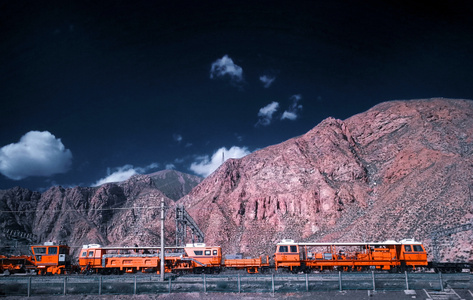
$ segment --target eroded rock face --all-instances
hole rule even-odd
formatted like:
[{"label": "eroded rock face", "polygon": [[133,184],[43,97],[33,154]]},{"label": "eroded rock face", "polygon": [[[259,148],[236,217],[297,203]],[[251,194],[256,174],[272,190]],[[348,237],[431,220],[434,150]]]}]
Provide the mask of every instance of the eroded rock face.
[{"label": "eroded rock face", "polygon": [[[463,100],[430,99],[424,100],[386,102],[344,121],[328,118],[304,135],[255,152],[239,160],[229,160],[193,190],[182,202],[206,234],[206,243],[222,245],[228,253],[241,252],[253,255],[271,254],[276,243],[283,238],[291,238],[297,241],[364,241],[411,238],[423,241],[431,249],[431,233],[437,230],[471,222],[473,215],[473,205],[471,197],[473,169],[472,159],[473,145],[473,102]],[[461,260],[472,259],[472,231],[450,236],[453,249],[440,249],[439,258],[443,260]]]},{"label": "eroded rock face", "polygon": [[[96,187],[79,187],[71,188],[53,187],[41,194],[20,188],[15,188],[0,192],[0,199],[1,211],[15,211],[1,214],[3,221],[0,225],[4,233],[8,230],[14,230],[36,236],[36,242],[52,241],[66,243],[72,247],[73,254],[77,254],[83,244],[97,243],[105,245],[157,245],[160,241],[160,203],[163,198],[167,207],[166,238],[168,244],[175,243],[174,219],[173,217],[175,201],[200,182],[200,177],[167,170],[147,175],[137,175],[124,182],[118,183],[109,183]],[[27,247],[18,248],[16,243],[3,234],[0,238],[3,245],[8,244],[9,248],[3,249],[2,254],[12,251],[27,253]],[[30,241],[19,238],[19,245],[27,245]]]}]

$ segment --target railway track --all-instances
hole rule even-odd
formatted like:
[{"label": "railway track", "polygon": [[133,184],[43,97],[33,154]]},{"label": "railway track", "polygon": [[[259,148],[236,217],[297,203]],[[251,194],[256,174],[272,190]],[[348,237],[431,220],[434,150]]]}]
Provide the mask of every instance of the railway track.
[{"label": "railway track", "polygon": [[86,276],[81,275],[37,276],[0,276],[0,291],[3,296],[27,296],[36,295],[40,296],[57,295],[101,295],[118,294],[123,295],[146,294],[183,293],[207,293],[211,292],[220,293],[282,293],[301,292],[365,290],[369,292],[414,290],[422,292],[430,299],[461,299],[466,297],[457,298],[450,294],[458,290],[457,294],[468,295],[468,291],[473,291],[473,275],[468,273],[445,274],[427,273],[414,273],[396,274],[372,272],[352,273],[334,272],[307,274],[284,274],[254,275],[241,272],[237,274],[221,275],[189,275],[177,277],[168,277],[162,282],[159,275],[141,274],[132,275]]}]

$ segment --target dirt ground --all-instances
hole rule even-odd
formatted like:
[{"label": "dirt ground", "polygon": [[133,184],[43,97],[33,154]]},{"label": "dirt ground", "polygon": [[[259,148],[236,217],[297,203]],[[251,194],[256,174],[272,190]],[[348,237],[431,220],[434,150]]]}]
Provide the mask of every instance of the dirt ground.
[{"label": "dirt ground", "polygon": [[[325,299],[355,300],[370,299],[397,300],[410,299],[429,299],[428,295],[423,290],[413,291],[378,291],[376,292],[363,290],[365,291],[344,291],[340,292],[336,291],[324,292],[288,293],[265,294],[257,293],[180,293],[152,295],[76,295],[58,296],[54,296],[54,300],[93,300],[97,299],[114,300],[150,300],[154,299],[179,300],[195,299],[212,300],[240,299],[247,300],[280,299],[296,299],[300,300]],[[458,296],[452,295],[442,299],[468,299],[473,300],[473,294],[467,290],[456,291]],[[23,297],[6,297],[3,299],[29,299],[34,300],[51,299],[51,296],[48,297],[34,296],[29,298]]]}]

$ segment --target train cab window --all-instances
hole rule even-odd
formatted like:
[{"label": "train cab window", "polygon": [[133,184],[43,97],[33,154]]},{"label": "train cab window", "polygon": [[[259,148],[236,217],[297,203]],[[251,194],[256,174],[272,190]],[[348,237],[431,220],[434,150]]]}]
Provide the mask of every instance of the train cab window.
[{"label": "train cab window", "polygon": [[218,251],[217,250],[213,250],[213,255],[215,255],[213,256],[218,255]]},{"label": "train cab window", "polygon": [[295,253],[299,252],[297,250],[297,246],[293,245],[295,246],[290,246],[290,252]]},{"label": "train cab window", "polygon": [[48,250],[48,254],[53,255],[57,254],[57,247],[49,247]]},{"label": "train cab window", "polygon": [[59,252],[61,254],[68,254],[68,249],[65,247],[60,247]]},{"label": "train cab window", "polygon": [[35,254],[46,254],[46,247],[38,247],[34,248],[34,250]]},{"label": "train cab window", "polygon": [[288,246],[279,246],[279,252],[288,252]]},{"label": "train cab window", "polygon": [[423,252],[422,246],[418,245],[413,245],[414,251],[417,252]]},{"label": "train cab window", "polygon": [[412,250],[412,249],[411,245],[406,245],[404,246],[405,248],[406,253],[407,252],[411,252]]},{"label": "train cab window", "polygon": [[88,257],[89,255],[89,257],[93,257],[94,253],[94,251],[89,251]]},{"label": "train cab window", "polygon": [[206,256],[209,255],[210,257],[211,253],[211,250],[205,250],[205,254]]},{"label": "train cab window", "polygon": [[203,251],[201,250],[195,250],[194,253],[196,255],[203,255]]},{"label": "train cab window", "polygon": [[87,251],[83,251],[85,252],[82,252],[81,256],[84,257],[88,256],[87,255]]}]

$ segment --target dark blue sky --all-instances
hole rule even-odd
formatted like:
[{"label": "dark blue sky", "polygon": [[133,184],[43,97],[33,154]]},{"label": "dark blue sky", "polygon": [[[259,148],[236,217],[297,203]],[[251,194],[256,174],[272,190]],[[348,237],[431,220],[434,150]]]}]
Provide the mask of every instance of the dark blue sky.
[{"label": "dark blue sky", "polygon": [[223,150],[226,158],[237,157],[305,133],[328,116],[344,119],[386,100],[440,97],[473,99],[473,10],[468,1],[436,1],[444,4],[424,5],[417,1],[199,1],[194,4],[178,1],[8,1],[0,2],[0,173],[0,190],[18,186],[42,190],[54,185],[71,186],[88,186],[110,180],[122,180],[136,173],[149,173],[167,168],[205,176],[221,162]]}]

